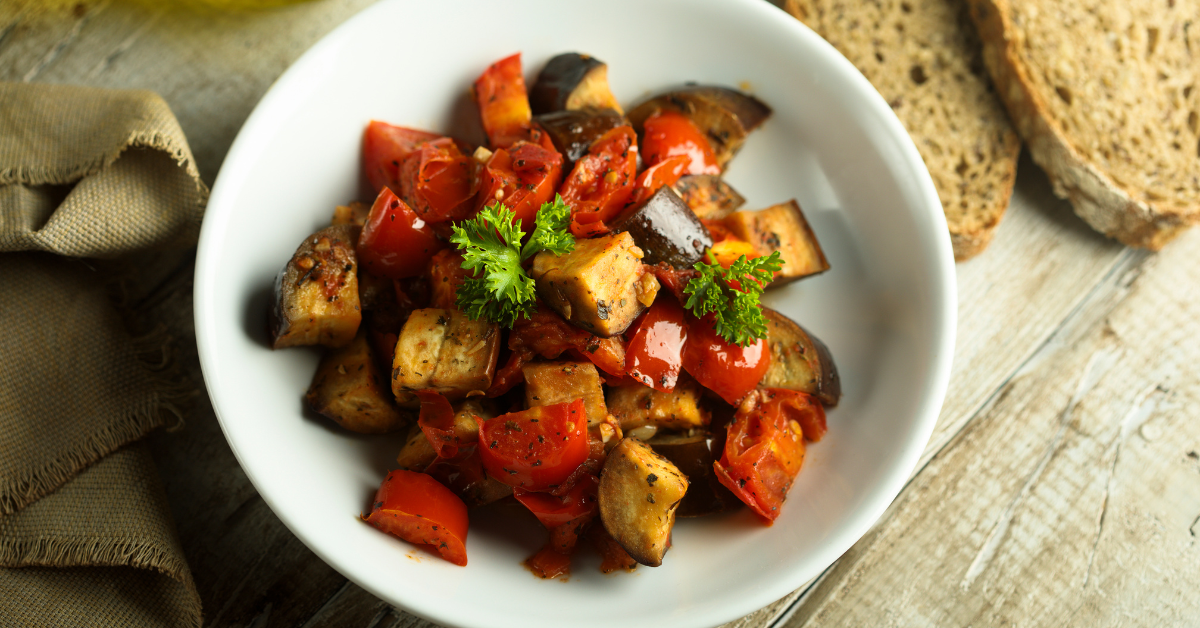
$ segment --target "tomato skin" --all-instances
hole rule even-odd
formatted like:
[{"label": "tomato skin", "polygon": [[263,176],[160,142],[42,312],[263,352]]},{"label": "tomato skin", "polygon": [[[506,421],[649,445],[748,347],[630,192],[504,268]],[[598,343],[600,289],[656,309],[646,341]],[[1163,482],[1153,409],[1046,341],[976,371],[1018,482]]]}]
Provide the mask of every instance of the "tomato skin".
[{"label": "tomato skin", "polygon": [[433,390],[420,390],[415,393],[421,403],[418,421],[419,426],[434,449],[439,458],[453,458],[458,455],[461,443],[457,440],[455,430],[455,412],[449,401],[442,395]]},{"label": "tomato skin", "polygon": [[627,374],[644,385],[666,392],[672,391],[676,384],[683,360],[682,355],[688,335],[686,315],[682,307],[670,296],[660,295],[643,317],[627,347],[625,369]]},{"label": "tomato skin", "polygon": [[365,173],[373,191],[377,194],[385,187],[389,187],[395,192],[400,193],[400,169],[406,158],[418,150],[421,144],[438,139],[440,135],[414,129],[392,125],[384,122],[372,120],[364,131],[363,142],[363,162]]},{"label": "tomato skin", "polygon": [[471,215],[474,208],[473,201],[478,188],[477,165],[474,159],[464,154],[452,138],[442,137],[423,144],[405,158],[400,169],[400,195],[422,219],[432,223],[463,219]]},{"label": "tomato skin", "polygon": [[514,488],[513,497],[532,512],[550,533],[550,539],[540,551],[528,559],[525,563],[537,576],[548,579],[568,575],[570,571],[569,557],[576,548],[581,534],[598,513],[598,477],[589,473],[580,477],[568,492],[560,496]]},{"label": "tomato skin", "polygon": [[721,458],[714,463],[714,471],[719,481],[745,503],[769,526],[776,519],[795,478],[801,469],[805,454],[805,423],[812,427],[816,441],[824,434],[825,418],[823,406],[808,394],[778,388],[757,391],[757,403],[743,403],[727,429],[727,438]]},{"label": "tomato skin", "polygon": [[485,469],[491,477],[510,486],[531,491],[549,491],[562,485],[588,457],[590,449],[588,444],[586,411],[581,398],[572,402],[536,407],[523,411],[506,414],[481,422],[479,429],[479,453]]},{"label": "tomato skin", "polygon": [[716,393],[727,402],[735,406],[743,397],[757,386],[770,364],[770,355],[765,340],[759,339],[745,347],[730,343],[716,333],[712,326],[712,314],[700,319],[689,316],[688,335],[683,354],[683,368],[703,386]]},{"label": "tomato skin", "polygon": [[385,187],[379,194],[371,209],[357,244],[357,255],[360,264],[369,272],[382,277],[397,279],[412,277],[422,274],[430,258],[446,246],[426,223],[389,189]]},{"label": "tomato skin", "polygon": [[489,159],[481,174],[478,197],[476,201],[477,209],[500,201],[515,212],[514,221],[521,220],[523,229],[527,234],[533,230],[533,221],[542,204],[551,201],[561,179],[563,159],[558,152],[527,142],[518,142],[509,149],[497,149]]},{"label": "tomato skin", "polygon": [[685,173],[690,175],[707,174],[720,175],[721,171],[709,141],[690,119],[676,111],[661,111],[645,119],[643,125],[642,150],[644,162],[652,166],[674,156],[685,156],[688,161]]},{"label": "tomato skin", "polygon": [[429,264],[430,307],[442,309],[457,309],[457,289],[473,274],[468,270],[461,267],[465,258],[455,249],[444,249],[433,256]]},{"label": "tomato skin", "polygon": [[573,350],[605,372],[617,376],[623,376],[626,351],[624,341],[619,337],[601,338],[566,322],[555,312],[539,302],[537,308],[531,317],[518,319],[513,328],[509,338],[509,348],[515,351],[527,351],[548,359],[558,358],[563,352]]},{"label": "tomato skin", "polygon": [[529,139],[528,133],[531,127],[532,115],[522,71],[521,54],[517,53],[496,62],[489,66],[474,84],[474,92],[484,129],[492,147],[497,148],[506,147],[519,140]]},{"label": "tomato skin", "polygon": [[648,200],[659,188],[673,186],[684,175],[690,162],[689,157],[685,155],[674,155],[661,160],[645,169],[638,176],[634,185],[634,191],[626,205],[635,206]]},{"label": "tomato skin", "polygon": [[363,519],[374,527],[414,544],[424,544],[448,561],[460,566],[467,565],[465,543],[468,527],[467,506],[452,492],[427,474],[396,469],[387,475],[376,494],[371,514]]},{"label": "tomato skin", "polygon": [[626,125],[611,129],[591,144],[588,154],[579,159],[561,187],[560,192],[564,201],[572,207],[572,219],[580,225],[611,220],[617,216],[633,193],[637,164],[637,151],[636,136],[631,126]]}]

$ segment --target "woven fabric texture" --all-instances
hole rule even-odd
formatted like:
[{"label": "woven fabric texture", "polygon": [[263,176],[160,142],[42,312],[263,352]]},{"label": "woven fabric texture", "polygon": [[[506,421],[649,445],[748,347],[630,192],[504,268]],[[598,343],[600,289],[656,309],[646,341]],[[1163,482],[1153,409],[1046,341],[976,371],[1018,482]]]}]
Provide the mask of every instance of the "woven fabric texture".
[{"label": "woven fabric texture", "polygon": [[0,494],[0,624],[20,626],[199,626],[200,604],[154,464],[138,440],[179,413],[173,405],[180,393],[146,357],[162,345],[162,338],[132,338],[112,301],[112,287],[119,278],[104,270],[120,266],[96,260],[125,260],[157,250],[187,248],[195,243],[207,195],[184,136],[168,105],[154,93],[49,85],[0,83],[0,306],[0,317],[9,327],[0,337]]}]

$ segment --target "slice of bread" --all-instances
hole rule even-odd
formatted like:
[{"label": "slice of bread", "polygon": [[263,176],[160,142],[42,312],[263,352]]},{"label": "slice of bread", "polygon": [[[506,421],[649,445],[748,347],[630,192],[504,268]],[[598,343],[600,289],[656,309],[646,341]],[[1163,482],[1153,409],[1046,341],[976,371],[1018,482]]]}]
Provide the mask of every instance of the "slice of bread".
[{"label": "slice of bread", "polygon": [[956,259],[963,261],[986,248],[1008,204],[1013,187],[1020,144],[984,70],[978,41],[965,4],[954,0],[878,0],[870,3],[851,0],[785,0],[784,8],[830,42],[857,67],[889,103],[913,139],[930,172],[942,202]]},{"label": "slice of bread", "polygon": [[1200,3],[1195,0],[1083,0],[1076,2],[1047,2],[1040,0],[971,0],[971,10],[984,45],[984,58],[1017,129],[1030,148],[1033,159],[1048,173],[1057,194],[1071,201],[1077,214],[1099,231],[1126,244],[1157,250],[1189,225],[1200,221],[1200,89]]}]

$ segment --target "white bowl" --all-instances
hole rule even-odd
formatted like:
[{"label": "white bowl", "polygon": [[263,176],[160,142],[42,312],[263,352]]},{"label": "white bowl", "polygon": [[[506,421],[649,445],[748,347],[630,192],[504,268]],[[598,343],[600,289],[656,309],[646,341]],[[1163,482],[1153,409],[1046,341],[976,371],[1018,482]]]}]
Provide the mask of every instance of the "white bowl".
[{"label": "white bowl", "polygon": [[[732,620],[773,602],[820,573],[864,534],[904,485],[935,424],[948,379],[954,339],[956,299],[952,256],[940,203],[918,153],[889,107],[852,65],[807,28],[763,0],[611,0],[601,5],[528,0],[499,2],[384,0],[344,23],[310,50],[279,79],[249,118],[229,152],[213,190],[198,250],[195,290],[196,332],[205,379],[216,412],[236,457],[274,512],[317,555],[359,585],[398,607],[445,625],[533,628],[543,626],[705,626]],[[370,119],[449,132],[455,105],[487,64],[520,50],[530,82],[546,59],[565,50],[587,52],[607,62],[612,89],[626,105],[685,80],[743,87],[774,107],[774,116],[751,136],[727,176],[754,209],[797,197],[827,252],[833,270],[769,295],[767,302],[803,324],[829,346],[842,376],[844,399],[829,415],[829,436],[814,446],[777,523],[765,528],[748,512],[679,522],[663,566],[605,576],[596,571],[599,560],[586,551],[567,582],[538,580],[520,566],[545,537],[531,515],[501,508],[472,515],[467,568],[455,567],[358,521],[394,458],[400,439],[356,436],[302,410],[302,397],[317,363],[317,351],[267,349],[263,333],[271,280],[305,236],[327,223],[333,207],[359,196],[361,132]]]}]

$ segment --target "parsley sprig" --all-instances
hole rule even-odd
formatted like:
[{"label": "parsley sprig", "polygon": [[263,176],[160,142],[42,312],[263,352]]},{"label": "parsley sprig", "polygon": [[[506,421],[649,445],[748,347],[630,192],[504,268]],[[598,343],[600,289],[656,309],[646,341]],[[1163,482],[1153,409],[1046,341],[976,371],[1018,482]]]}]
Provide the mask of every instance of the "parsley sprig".
[{"label": "parsley sprig", "polygon": [[766,323],[759,300],[764,287],[784,263],[778,250],[767,256],[748,260],[744,254],[727,269],[723,269],[709,250],[709,258],[712,263],[697,262],[693,267],[699,274],[690,280],[683,290],[688,297],[685,305],[698,319],[708,313],[714,313],[714,331],[728,342],[743,346],[747,346],[757,339],[765,338],[767,334]]},{"label": "parsley sprig", "polygon": [[560,255],[574,251],[575,239],[567,230],[570,220],[570,209],[557,194],[552,203],[544,203],[536,215],[534,228],[528,240],[522,245],[525,235],[520,220],[514,221],[515,212],[498,203],[485,207],[473,218],[453,227],[452,241],[464,256],[463,268],[473,271],[474,277],[468,278],[457,291],[457,306],[469,317],[475,320],[489,320],[510,328],[519,317],[528,318],[533,312],[535,285],[521,264],[540,251],[548,251]]}]

